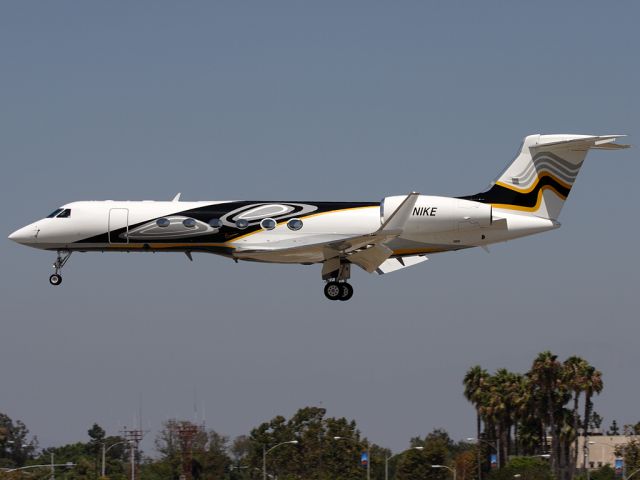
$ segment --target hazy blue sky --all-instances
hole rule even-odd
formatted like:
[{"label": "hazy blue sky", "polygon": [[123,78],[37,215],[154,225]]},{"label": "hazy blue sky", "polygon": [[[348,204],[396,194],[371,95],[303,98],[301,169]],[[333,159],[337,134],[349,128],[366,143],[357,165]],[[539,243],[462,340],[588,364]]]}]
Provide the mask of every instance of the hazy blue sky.
[{"label": "hazy blue sky", "polygon": [[[185,199],[376,200],[415,189],[427,194],[460,195],[481,191],[511,159],[523,136],[532,133],[627,133],[638,144],[640,65],[637,2],[325,2],[14,2],[0,3],[0,154],[4,236],[69,201],[89,199],[171,199],[179,190]],[[605,389],[595,406],[606,422],[638,422],[640,269],[636,187],[640,173],[638,148],[619,152],[592,152],[562,213],[563,229],[483,250],[433,256],[426,264],[379,278],[355,271],[353,301],[344,304],[324,300],[319,266],[273,266],[244,263],[198,254],[192,264],[181,254],[76,254],[66,267],[63,287],[48,285],[54,255],[1,241],[0,411],[23,420],[44,445],[83,439],[94,421],[113,433],[132,420],[142,398],[144,427],[154,430],[168,417],[192,418],[195,389],[209,426],[234,437],[279,413],[289,417],[298,407],[323,404],[329,415],[355,418],[365,436],[398,450],[413,436],[444,426],[458,439],[474,434],[474,412],[462,396],[461,379],[470,365],[525,371],[538,351],[550,349],[563,357],[579,353],[604,372]]]}]

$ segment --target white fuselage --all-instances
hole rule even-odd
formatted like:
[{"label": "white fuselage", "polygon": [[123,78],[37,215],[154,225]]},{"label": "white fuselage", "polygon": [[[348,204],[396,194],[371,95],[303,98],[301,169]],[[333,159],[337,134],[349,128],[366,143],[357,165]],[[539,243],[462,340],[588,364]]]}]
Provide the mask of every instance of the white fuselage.
[{"label": "white fuselage", "polygon": [[[41,249],[71,251],[200,251],[234,256],[238,252],[248,252],[239,258],[251,260],[251,252],[256,252],[256,260],[283,263],[314,263],[323,261],[321,250],[315,252],[305,249],[297,253],[294,246],[311,244],[315,239],[327,243],[376,231],[384,220],[385,212],[393,211],[404,196],[386,198],[382,203],[353,204],[347,203],[336,204],[305,202],[248,202],[83,201],[66,204],[60,208],[71,212],[68,216],[41,219],[14,232],[9,238],[22,244]],[[402,234],[388,243],[394,255],[426,254],[492,244],[553,229],[559,226],[556,221],[492,207],[488,205],[449,197],[420,196]],[[157,220],[169,217],[172,223],[167,231],[157,226]],[[292,218],[300,219],[303,226],[298,230],[289,229],[288,221]],[[259,222],[267,218],[276,220],[274,229],[264,229]],[[193,227],[182,224],[186,218],[196,218],[197,225]],[[210,226],[208,216],[221,220],[222,226]],[[249,225],[239,229],[237,220],[246,218]],[[293,206],[298,210],[286,211]]]}]

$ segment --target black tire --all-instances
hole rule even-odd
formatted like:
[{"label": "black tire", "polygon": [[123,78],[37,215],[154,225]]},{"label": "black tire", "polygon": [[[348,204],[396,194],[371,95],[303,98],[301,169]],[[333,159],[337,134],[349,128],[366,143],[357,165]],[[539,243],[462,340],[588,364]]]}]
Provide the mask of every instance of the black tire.
[{"label": "black tire", "polygon": [[326,284],[324,288],[324,295],[330,300],[339,300],[342,294],[342,290],[341,286],[338,282],[332,281]]},{"label": "black tire", "polygon": [[49,281],[51,285],[56,286],[60,285],[62,281],[62,276],[58,274],[53,274],[49,277]]},{"label": "black tire", "polygon": [[354,291],[353,287],[348,283],[342,283],[341,285],[340,283],[341,289],[341,295],[339,299],[342,301],[346,301],[352,298]]}]

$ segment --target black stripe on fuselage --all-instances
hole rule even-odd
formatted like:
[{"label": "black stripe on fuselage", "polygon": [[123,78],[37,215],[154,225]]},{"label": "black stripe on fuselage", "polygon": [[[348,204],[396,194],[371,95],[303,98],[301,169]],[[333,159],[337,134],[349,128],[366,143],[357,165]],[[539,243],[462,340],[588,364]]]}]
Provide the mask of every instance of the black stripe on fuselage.
[{"label": "black stripe on fuselage", "polygon": [[[243,208],[258,204],[263,205],[300,205],[316,207],[311,211],[297,216],[297,212],[305,212],[304,208],[298,207],[286,215],[283,219],[298,218],[304,219],[306,216],[355,208],[379,206],[380,202],[292,202],[262,201],[239,201],[214,204],[185,210],[173,213],[169,216],[178,215],[192,218],[206,223],[215,218],[219,219],[230,213]],[[199,244],[204,243],[222,243],[231,241],[235,238],[258,231],[262,229],[258,220],[244,229],[239,229],[231,226],[225,225],[216,233],[208,235],[199,235],[191,237],[169,238],[155,238],[150,242],[167,244],[176,243],[182,244],[187,243]],[[77,244],[90,243],[109,244],[109,231],[74,243]],[[156,217],[128,226],[130,231],[140,226],[155,220],[161,217]],[[122,228],[111,232],[112,237],[126,233],[126,229]],[[277,221],[281,221],[276,214],[273,218]],[[142,241],[132,241],[132,243],[145,243]],[[107,218],[105,218],[105,231],[107,223]]]},{"label": "black stripe on fuselage", "polygon": [[549,175],[545,175],[538,179],[533,189],[529,193],[524,193],[501,185],[495,184],[487,191],[473,195],[459,197],[457,198],[490,204],[501,204],[532,208],[536,206],[540,190],[546,187],[550,187],[560,195],[565,200],[571,190]]}]

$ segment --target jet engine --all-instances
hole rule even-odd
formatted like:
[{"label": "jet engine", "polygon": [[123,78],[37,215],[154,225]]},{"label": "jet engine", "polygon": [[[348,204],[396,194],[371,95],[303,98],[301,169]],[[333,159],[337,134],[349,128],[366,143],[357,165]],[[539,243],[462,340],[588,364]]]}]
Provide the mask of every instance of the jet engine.
[{"label": "jet engine", "polygon": [[[433,233],[477,229],[490,226],[492,222],[492,209],[491,205],[467,200],[445,197],[420,195],[404,228],[405,233]],[[407,196],[387,196],[381,203],[381,223],[385,222],[394,212]]]}]

